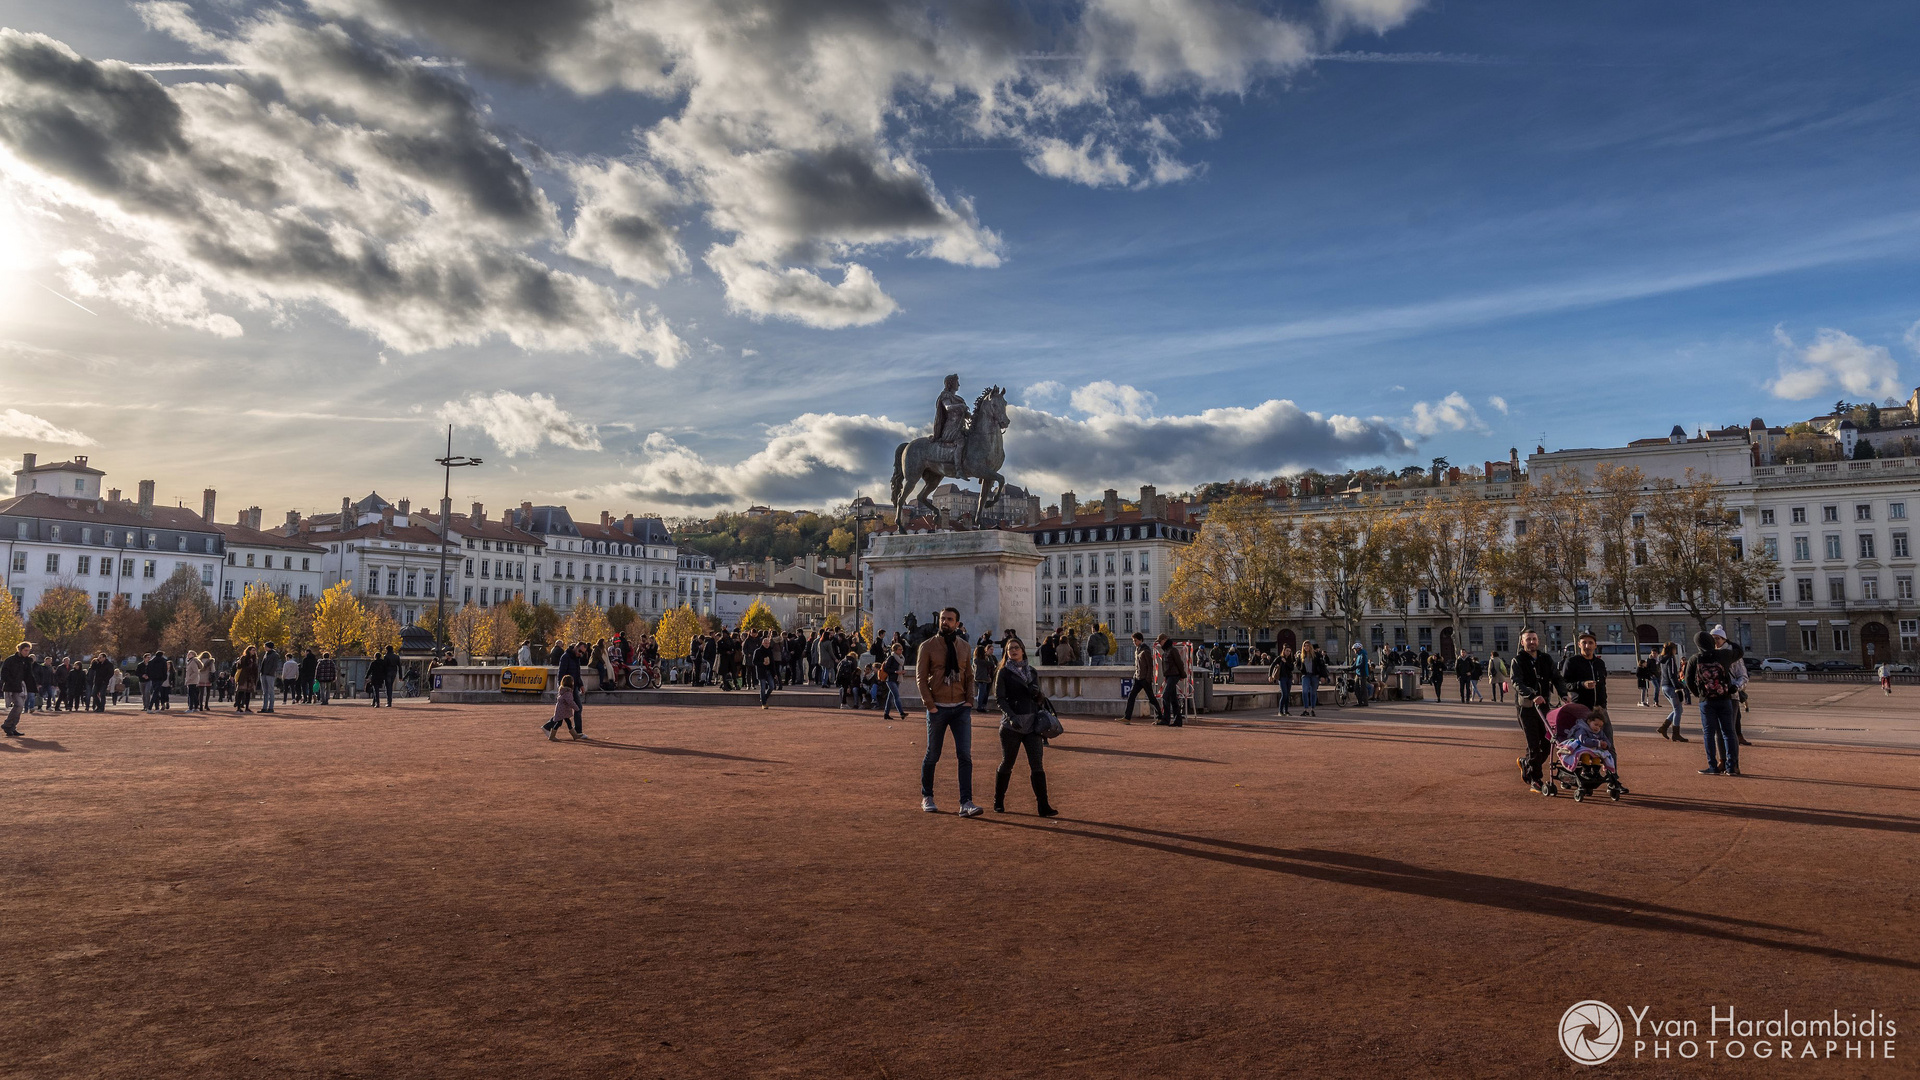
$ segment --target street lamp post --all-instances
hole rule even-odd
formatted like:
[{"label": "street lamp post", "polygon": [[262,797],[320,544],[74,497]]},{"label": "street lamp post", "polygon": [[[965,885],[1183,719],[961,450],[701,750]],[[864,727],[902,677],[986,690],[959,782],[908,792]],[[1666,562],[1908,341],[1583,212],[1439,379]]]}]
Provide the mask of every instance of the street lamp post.
[{"label": "street lamp post", "polygon": [[[854,501],[850,508],[854,526],[853,569],[856,605],[854,633],[857,637],[864,617],[863,580],[860,564],[863,542],[863,523],[878,517],[875,505],[871,499],[863,498]],[[876,627],[875,634],[877,641],[880,631]]]},{"label": "street lamp post", "polygon": [[448,642],[444,614],[445,600],[448,589],[445,570],[451,511],[450,490],[451,468],[477,466],[484,462],[478,457],[455,456],[451,449],[453,425],[449,424],[446,455],[434,460],[443,466],[443,494],[440,517],[439,581],[436,597],[436,645],[444,647]]}]

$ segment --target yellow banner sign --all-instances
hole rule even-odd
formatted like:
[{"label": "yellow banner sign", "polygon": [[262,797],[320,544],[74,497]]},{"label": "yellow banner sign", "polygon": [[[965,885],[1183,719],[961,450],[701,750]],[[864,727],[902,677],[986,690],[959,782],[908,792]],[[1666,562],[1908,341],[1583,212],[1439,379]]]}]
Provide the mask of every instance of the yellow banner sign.
[{"label": "yellow banner sign", "polygon": [[500,687],[501,691],[542,693],[547,687],[548,670],[543,667],[507,667],[502,669]]}]

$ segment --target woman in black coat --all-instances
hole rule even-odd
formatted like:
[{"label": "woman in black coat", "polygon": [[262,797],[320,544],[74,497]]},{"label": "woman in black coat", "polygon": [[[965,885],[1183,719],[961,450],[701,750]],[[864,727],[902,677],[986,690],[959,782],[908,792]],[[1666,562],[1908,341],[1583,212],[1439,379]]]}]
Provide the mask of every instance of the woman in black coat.
[{"label": "woman in black coat", "polygon": [[1050,805],[1043,765],[1044,738],[1036,731],[1038,713],[1047,705],[1037,683],[1037,677],[1027,662],[1024,644],[1016,637],[1005,643],[1003,659],[995,683],[995,693],[1003,715],[999,732],[1004,757],[996,775],[994,811],[1005,814],[1004,801],[1016,756],[1025,747],[1039,816],[1053,817],[1059,812]]}]

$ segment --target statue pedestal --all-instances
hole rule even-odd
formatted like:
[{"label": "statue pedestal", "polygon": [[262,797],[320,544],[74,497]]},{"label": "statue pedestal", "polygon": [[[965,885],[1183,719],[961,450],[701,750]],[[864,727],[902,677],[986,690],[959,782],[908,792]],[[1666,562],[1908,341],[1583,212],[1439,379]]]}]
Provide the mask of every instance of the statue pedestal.
[{"label": "statue pedestal", "polygon": [[1009,627],[1031,644],[1036,631],[1035,572],[1042,559],[1029,535],[1009,531],[979,530],[973,531],[877,535],[863,560],[872,572],[871,603],[876,634],[889,641],[894,631],[903,631],[906,614],[913,613],[923,625],[937,624],[939,610],[950,605],[958,609],[970,636],[976,640],[987,634],[997,637]]}]

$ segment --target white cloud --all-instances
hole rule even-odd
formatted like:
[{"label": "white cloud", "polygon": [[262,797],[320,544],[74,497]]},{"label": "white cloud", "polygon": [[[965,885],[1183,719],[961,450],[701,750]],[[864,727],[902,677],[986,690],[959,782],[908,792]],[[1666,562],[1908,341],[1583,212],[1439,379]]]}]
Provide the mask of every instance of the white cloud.
[{"label": "white cloud", "polygon": [[11,408],[0,411],[0,437],[16,438],[39,442],[78,446],[89,446],[97,444],[94,439],[77,430],[62,428],[40,417]]},{"label": "white cloud", "polygon": [[[1266,476],[1410,451],[1414,445],[1384,420],[1307,412],[1290,401],[1270,400],[1254,407],[1211,409],[1192,415],[1155,416],[1141,410],[1109,409],[1078,419],[1023,406],[1011,406],[1005,471],[1012,482],[1043,491],[1137,485],[1183,486],[1233,476]],[[734,464],[717,462],[662,432],[650,434],[643,445],[644,460],[627,476],[583,493],[596,498],[628,500],[658,506],[717,507],[760,503],[798,507],[829,505],[864,491],[885,502],[896,446],[927,429],[873,415],[806,414],[769,430],[765,446]]]},{"label": "white cloud", "polygon": [[1412,415],[1405,422],[1416,435],[1425,438],[1448,432],[1472,431],[1484,435],[1490,430],[1463,395],[1455,390],[1436,403],[1416,402],[1412,407]]},{"label": "white cloud", "polygon": [[[162,83],[136,65],[85,60],[51,38],[9,31],[0,40],[0,148],[13,163],[9,178],[43,204],[87,218],[107,237],[96,279],[125,285],[102,291],[140,317],[227,335],[241,330],[234,311],[328,310],[402,353],[469,345],[500,335],[528,350],[612,349],[669,363],[685,352],[670,329],[600,281],[607,274],[650,287],[690,272],[679,219],[699,215],[719,237],[704,254],[734,313],[833,329],[881,322],[898,308],[875,277],[871,252],[899,252],[973,268],[998,266],[1006,246],[965,197],[943,191],[918,152],[926,142],[1012,145],[1038,173],[1093,187],[1178,183],[1196,174],[1182,144],[1218,134],[1208,97],[1245,95],[1261,80],[1296,73],[1348,35],[1386,32],[1410,19],[1420,0],[1322,0],[1318,10],[1240,0],[1072,0],[1041,16],[1015,0],[560,0],[546,4],[316,0],[207,17],[183,2],[141,4],[147,23],[208,57],[195,63],[147,65],[207,80]],[[631,145],[585,160],[545,151],[534,133],[504,131],[464,75],[468,66],[589,97],[622,90],[652,98]],[[594,268],[593,277],[558,268],[557,254]]]},{"label": "white cloud", "polygon": [[[138,318],[235,337],[243,327],[223,306],[288,318],[305,309],[327,309],[400,354],[477,343],[499,335],[527,349],[571,351],[608,348],[669,363],[678,355],[677,339],[663,319],[643,317],[606,287],[528,254],[561,238],[557,213],[530,170],[491,128],[486,108],[454,72],[429,68],[388,44],[339,25],[313,25],[282,9],[239,20],[232,38],[181,32],[198,47],[224,54],[241,65],[228,82],[164,84],[118,61],[93,62],[46,36],[0,29],[0,181],[63,230],[67,285],[110,300]],[[606,253],[592,243],[596,187],[588,180],[587,254]],[[184,6],[150,9],[170,29],[181,31]]]},{"label": "white cloud", "polygon": [[558,406],[555,398],[535,392],[525,397],[503,389],[488,396],[475,392],[463,400],[446,402],[435,414],[440,421],[481,429],[510,457],[537,450],[543,443],[578,450],[598,451],[603,447],[593,425],[577,420]]},{"label": "white cloud", "polygon": [[736,464],[715,463],[663,433],[653,432],[643,442],[643,460],[626,477],[589,492],[595,495],[659,506],[711,507],[757,503],[792,507],[819,506],[846,499],[863,487],[877,492],[890,472],[893,452],[899,443],[925,431],[882,417],[808,413],[769,429],[765,446]]},{"label": "white cloud", "polygon": [[1910,350],[1920,354],[1920,320],[1908,327],[1903,336],[1903,340]]},{"label": "white cloud", "polygon": [[1100,380],[1085,385],[1073,391],[1070,400],[1071,407],[1092,417],[1122,417],[1132,419],[1146,419],[1151,417],[1157,398],[1152,393],[1139,390],[1133,386]]},{"label": "white cloud", "polygon": [[1775,339],[1788,351],[1779,361],[1780,376],[1766,385],[1776,398],[1803,400],[1824,394],[1836,388],[1846,396],[1869,400],[1895,395],[1902,389],[1898,365],[1886,346],[1869,345],[1842,331],[1829,328],[1818,329],[1813,342],[1799,349],[1783,328],[1775,328]]},{"label": "white cloud", "polygon": [[1026,387],[1023,393],[1024,403],[1031,407],[1036,407],[1060,400],[1067,392],[1066,385],[1056,380],[1043,380]]},{"label": "white cloud", "polygon": [[1502,396],[1494,395],[1487,399],[1490,406],[1496,410],[1503,416],[1510,415],[1510,409],[1508,403]]}]

